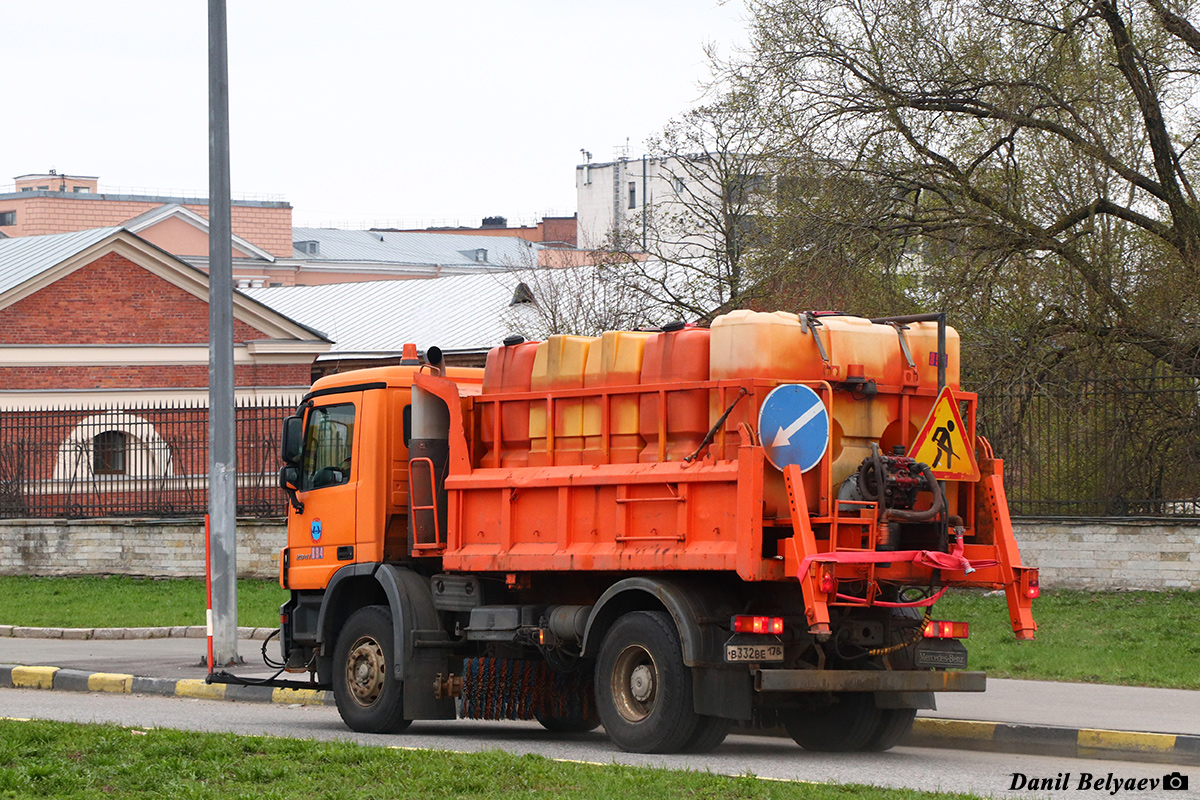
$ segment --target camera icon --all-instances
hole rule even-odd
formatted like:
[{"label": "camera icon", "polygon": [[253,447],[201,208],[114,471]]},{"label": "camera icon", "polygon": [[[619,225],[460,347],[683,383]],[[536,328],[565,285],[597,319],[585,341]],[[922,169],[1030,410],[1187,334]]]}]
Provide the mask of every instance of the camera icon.
[{"label": "camera icon", "polygon": [[1178,771],[1168,774],[1163,777],[1163,786],[1164,790],[1188,790],[1189,786],[1189,778]]}]

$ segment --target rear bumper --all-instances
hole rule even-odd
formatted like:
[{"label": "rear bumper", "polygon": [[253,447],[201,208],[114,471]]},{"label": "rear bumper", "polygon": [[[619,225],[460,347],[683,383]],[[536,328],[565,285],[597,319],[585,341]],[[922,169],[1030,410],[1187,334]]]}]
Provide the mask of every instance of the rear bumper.
[{"label": "rear bumper", "polygon": [[986,690],[986,677],[985,672],[951,671],[813,670],[758,669],[753,672],[755,690],[759,692],[807,692],[830,691],[866,692],[981,692]]}]

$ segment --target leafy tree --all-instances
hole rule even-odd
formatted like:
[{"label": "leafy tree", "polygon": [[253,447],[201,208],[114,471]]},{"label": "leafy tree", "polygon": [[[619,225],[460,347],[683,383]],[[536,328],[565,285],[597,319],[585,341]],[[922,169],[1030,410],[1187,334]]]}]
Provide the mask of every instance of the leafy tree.
[{"label": "leafy tree", "polygon": [[[1042,375],[1064,361],[1146,365],[1160,362],[1183,374],[1200,377],[1200,212],[1192,186],[1200,124],[1191,103],[1200,69],[1200,38],[1185,0],[749,0],[753,37],[745,57],[724,66],[737,94],[754,94],[752,131],[772,130],[774,153],[808,158],[828,170],[821,196],[832,244],[856,244],[877,276],[891,274],[919,305],[946,307],[973,338],[979,376]],[[833,265],[852,263],[854,252],[831,249]]]}]

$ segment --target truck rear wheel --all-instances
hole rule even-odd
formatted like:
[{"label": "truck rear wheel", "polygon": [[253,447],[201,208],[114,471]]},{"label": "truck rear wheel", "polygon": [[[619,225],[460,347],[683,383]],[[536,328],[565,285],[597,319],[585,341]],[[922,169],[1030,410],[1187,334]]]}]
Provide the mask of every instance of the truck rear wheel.
[{"label": "truck rear wheel", "polygon": [[868,742],[860,749],[869,752],[880,752],[890,749],[900,742],[912,729],[916,714],[916,709],[906,708],[880,709],[880,719]]},{"label": "truck rear wheel", "polygon": [[394,636],[391,612],[387,606],[367,606],[352,614],[339,634],[334,650],[333,687],[337,707],[344,722],[355,731],[373,733],[395,733],[403,730],[411,724],[403,715],[403,686],[394,676]]},{"label": "truck rear wheel", "polygon": [[780,714],[785,728],[791,738],[804,749],[816,752],[849,752],[865,748],[882,725],[882,710],[875,707],[874,694],[867,692],[845,692],[835,695],[835,704],[828,708],[813,710],[790,710]]},{"label": "truck rear wheel", "polygon": [[711,716],[701,715],[695,730],[690,738],[683,746],[682,752],[699,754],[710,752],[723,742],[733,727],[733,719]]},{"label": "truck rear wheel", "polygon": [[603,640],[595,676],[595,693],[600,717],[609,736],[622,750],[644,753],[668,753],[681,751],[692,738],[701,719],[693,709],[692,682],[690,671],[683,662],[681,642],[675,624],[667,613],[656,611],[638,611],[627,614],[616,621]]}]

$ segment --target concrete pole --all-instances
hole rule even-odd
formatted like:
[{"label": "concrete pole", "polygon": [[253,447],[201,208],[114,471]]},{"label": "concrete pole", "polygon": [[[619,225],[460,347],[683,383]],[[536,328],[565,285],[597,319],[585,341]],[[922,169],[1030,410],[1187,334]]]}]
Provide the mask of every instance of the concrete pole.
[{"label": "concrete pole", "polygon": [[232,277],[232,250],[229,136],[228,68],[225,0],[209,0],[209,280],[210,339],[209,348],[209,496],[213,645],[211,670],[237,662],[236,511],[236,445],[234,423],[234,375]]}]

